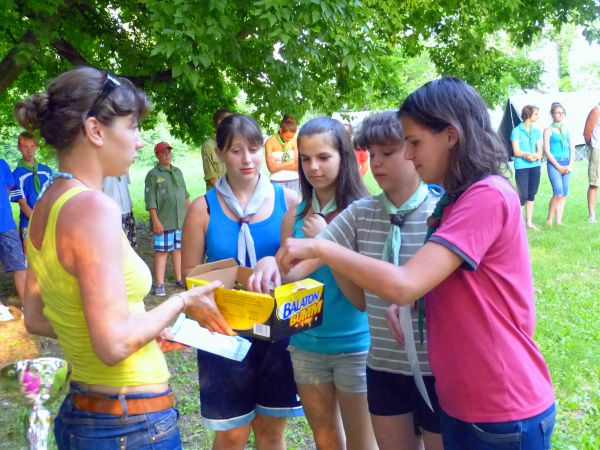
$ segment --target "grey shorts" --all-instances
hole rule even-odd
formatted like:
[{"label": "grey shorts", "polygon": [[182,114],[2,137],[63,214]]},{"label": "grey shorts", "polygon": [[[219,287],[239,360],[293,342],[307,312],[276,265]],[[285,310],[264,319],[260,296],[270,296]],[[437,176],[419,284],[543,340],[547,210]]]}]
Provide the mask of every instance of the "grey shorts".
[{"label": "grey shorts", "polygon": [[367,391],[366,376],[366,359],[369,352],[328,354],[324,354],[302,350],[291,345],[288,348],[290,353],[294,374],[294,379],[297,384],[302,385],[333,383],[338,390],[351,393],[364,393]]},{"label": "grey shorts", "polygon": [[27,269],[27,268],[21,240],[18,232],[14,229],[1,233],[0,234],[0,260],[5,272],[14,272]]},{"label": "grey shorts", "polygon": [[594,186],[600,186],[600,148],[588,147],[588,158],[589,164],[588,169],[589,185]]}]

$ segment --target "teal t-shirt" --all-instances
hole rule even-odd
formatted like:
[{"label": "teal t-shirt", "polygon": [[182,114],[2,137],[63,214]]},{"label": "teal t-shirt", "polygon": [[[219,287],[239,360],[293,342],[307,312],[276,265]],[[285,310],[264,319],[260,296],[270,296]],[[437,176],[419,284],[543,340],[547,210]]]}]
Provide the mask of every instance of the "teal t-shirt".
[{"label": "teal t-shirt", "polygon": [[[529,132],[525,127],[523,122],[512,130],[511,137],[511,142],[517,141],[519,144],[519,149],[525,153],[537,153],[536,144],[542,140],[542,136],[540,131],[532,126]],[[541,161],[539,160],[531,162],[523,158],[515,157],[514,160],[514,170],[541,166]]]},{"label": "teal t-shirt", "polygon": [[556,159],[560,159],[564,160],[570,158],[570,133],[566,131],[564,143],[560,133],[554,130],[551,130],[551,134],[549,140],[550,152],[554,157]]},{"label": "teal t-shirt", "polygon": [[[290,337],[290,344],[302,350],[325,354],[350,353],[365,352],[369,350],[370,338],[367,313],[359,311],[343,294],[337,284],[331,270],[328,266],[324,266],[309,275],[309,277],[324,284],[324,290],[323,321],[321,326],[297,334]],[[305,218],[296,217],[293,233],[293,237],[304,238],[302,227]],[[305,206],[305,201],[297,206],[297,211],[301,212]]]}]

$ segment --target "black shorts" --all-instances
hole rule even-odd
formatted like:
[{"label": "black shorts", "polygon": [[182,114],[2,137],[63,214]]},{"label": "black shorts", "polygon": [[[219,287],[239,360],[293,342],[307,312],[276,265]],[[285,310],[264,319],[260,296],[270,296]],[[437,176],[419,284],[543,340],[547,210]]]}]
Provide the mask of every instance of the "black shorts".
[{"label": "black shorts", "polygon": [[218,431],[231,429],[250,423],[257,412],[266,416],[279,417],[294,417],[303,415],[293,376],[293,371],[289,352],[287,350],[288,338],[272,343],[256,339],[251,339],[252,345],[246,357],[240,362],[199,350],[198,355],[201,413],[203,423],[207,428]]},{"label": "black shorts", "polygon": [[534,201],[540,184],[541,168],[540,166],[520,169],[515,169],[515,179],[517,186],[518,193],[520,198],[521,205],[524,205],[526,201]]},{"label": "black shorts", "polygon": [[416,434],[420,436],[420,429],[435,433],[440,433],[439,403],[434,388],[435,380],[433,376],[424,376],[423,379],[434,410],[433,412],[426,403],[417,388],[412,375],[405,375],[373,370],[367,367],[367,393],[369,412],[374,415],[385,416],[392,416],[413,413]]}]

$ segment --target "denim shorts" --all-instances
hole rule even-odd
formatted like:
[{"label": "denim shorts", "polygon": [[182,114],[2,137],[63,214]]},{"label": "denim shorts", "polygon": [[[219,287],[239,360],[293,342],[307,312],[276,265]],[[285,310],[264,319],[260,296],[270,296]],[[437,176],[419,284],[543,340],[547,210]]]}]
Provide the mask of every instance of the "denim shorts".
[{"label": "denim shorts", "polygon": [[15,272],[27,269],[26,262],[23,250],[23,246],[18,232],[14,229],[11,229],[0,234],[0,260],[5,272]]},{"label": "denim shorts", "polygon": [[435,433],[440,433],[440,420],[439,413],[440,409],[434,386],[436,379],[432,376],[422,376],[426,389],[434,410],[431,410],[418,390],[413,376],[386,372],[367,368],[367,383],[368,387],[367,396],[370,414],[381,416],[391,416],[412,413],[413,417],[416,435],[420,435],[420,429]]},{"label": "denim shorts", "polygon": [[[172,408],[157,412],[137,415],[121,416],[92,413],[75,408],[72,403],[73,394],[82,391],[72,384],[71,390],[62,404],[54,425],[54,432],[58,450],[120,450],[124,448],[140,450],[177,450],[182,448],[181,438],[177,424],[179,414],[177,410]],[[149,398],[166,394],[144,393],[130,393],[125,398]],[[110,398],[118,398],[115,394],[110,396]]]},{"label": "denim shorts", "polygon": [[182,230],[165,230],[162,234],[158,235],[154,235],[153,248],[155,252],[170,252],[177,249],[181,248]]},{"label": "denim shorts", "polygon": [[[547,164],[547,169],[549,178],[552,188],[554,196],[567,196],[568,194],[570,180],[571,176],[571,172],[564,174],[560,173],[555,167],[554,165],[549,162]],[[568,158],[566,159],[556,159],[557,163],[562,166],[566,166],[570,163]]]},{"label": "denim shorts", "polygon": [[304,350],[290,345],[288,349],[290,353],[294,372],[294,378],[296,383],[302,385],[333,383],[338,390],[351,393],[363,393],[367,392],[366,376],[366,362],[368,351],[353,353],[323,354]]},{"label": "denim shorts", "polygon": [[440,411],[444,449],[449,450],[549,450],[551,446],[551,437],[555,424],[555,406],[554,404],[543,412],[531,418],[516,421],[489,423],[469,423],[451,417],[442,411]]},{"label": "denim shorts", "polygon": [[122,228],[132,248],[137,248],[137,243],[135,231],[135,220],[134,216],[132,212],[128,213],[122,215]]},{"label": "denim shorts", "polygon": [[252,345],[246,357],[240,362],[222,357],[202,350],[198,350],[198,360],[200,391],[200,400],[202,423],[208,429],[222,431],[239,427],[250,423],[257,413],[272,417],[293,417],[302,416],[303,412],[293,377],[293,372],[290,356],[287,350],[289,340],[285,339],[272,343],[258,339],[250,339]]}]

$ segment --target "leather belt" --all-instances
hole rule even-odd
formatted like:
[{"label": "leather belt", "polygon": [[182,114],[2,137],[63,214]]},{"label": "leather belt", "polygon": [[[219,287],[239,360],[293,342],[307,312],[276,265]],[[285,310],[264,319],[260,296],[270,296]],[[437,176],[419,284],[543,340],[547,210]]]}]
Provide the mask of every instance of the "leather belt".
[{"label": "leather belt", "polygon": [[[72,404],[77,408],[84,411],[100,414],[119,415],[123,415],[125,412],[122,407],[121,400],[99,396],[80,394],[77,393],[72,395]],[[164,395],[148,398],[140,398],[122,399],[126,403],[128,415],[136,415],[162,411],[174,407],[175,403],[174,394],[171,392]]]}]

